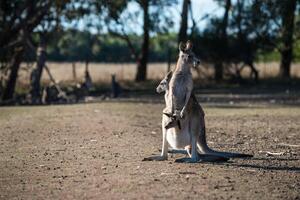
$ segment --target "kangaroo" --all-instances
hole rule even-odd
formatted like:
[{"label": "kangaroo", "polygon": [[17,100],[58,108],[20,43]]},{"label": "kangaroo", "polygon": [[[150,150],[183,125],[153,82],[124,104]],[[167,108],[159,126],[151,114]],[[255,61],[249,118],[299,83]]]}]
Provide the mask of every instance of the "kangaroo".
[{"label": "kangaroo", "polygon": [[199,58],[198,60],[192,50],[192,44],[189,40],[186,44],[180,43],[179,48],[179,56],[176,67],[171,78],[169,86],[170,104],[166,106],[166,107],[162,112],[169,117],[169,121],[166,125],[166,128],[170,128],[176,126],[176,121],[180,130],[181,127],[180,124],[180,120],[184,117],[187,107],[188,102],[190,98],[193,88],[193,81],[191,71],[191,66],[196,67],[199,63]]},{"label": "kangaroo", "polygon": [[[159,161],[168,160],[168,143],[172,149],[182,151],[182,150],[186,151],[190,158],[185,158],[177,159],[176,162],[207,162],[226,161],[230,158],[241,158],[252,157],[252,155],[246,154],[226,152],[222,152],[216,151],[208,147],[206,139],[205,116],[204,112],[201,106],[198,102],[194,94],[192,93],[187,105],[186,110],[186,117],[181,120],[181,130],[177,127],[168,128],[170,129],[165,128],[165,124],[169,122],[168,116],[162,114],[162,151],[160,156],[153,156],[143,159],[146,161],[151,161],[155,160]],[[167,107],[171,103],[169,94],[169,83],[172,76],[172,72],[169,72],[160,83],[156,89],[157,92],[160,93],[165,92],[165,102]],[[200,155],[198,151],[201,153]]]},{"label": "kangaroo", "polygon": [[119,97],[122,92],[122,88],[116,79],[116,75],[114,74],[112,74],[111,77],[111,96],[112,98],[116,98]]}]

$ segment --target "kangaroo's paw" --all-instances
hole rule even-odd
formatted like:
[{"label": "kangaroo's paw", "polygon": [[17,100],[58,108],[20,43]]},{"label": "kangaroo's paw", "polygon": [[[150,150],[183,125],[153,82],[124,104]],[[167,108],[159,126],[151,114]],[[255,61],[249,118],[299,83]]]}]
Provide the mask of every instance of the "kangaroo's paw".
[{"label": "kangaroo's paw", "polygon": [[185,116],[185,109],[182,109],[180,113],[180,118],[182,118],[182,120]]},{"label": "kangaroo's paw", "polygon": [[172,117],[173,115],[172,110],[169,108],[167,107],[163,109],[163,114],[167,115],[168,117]]},{"label": "kangaroo's paw", "polygon": [[174,117],[179,118],[180,116],[181,111],[179,110],[174,110],[173,115]]},{"label": "kangaroo's paw", "polygon": [[169,120],[170,121],[166,122],[165,128],[167,129],[172,128],[177,126],[178,122],[175,118],[169,118]]},{"label": "kangaroo's paw", "polygon": [[147,157],[142,160],[143,161],[163,161],[167,160],[167,157],[165,156],[149,156],[151,157]]}]

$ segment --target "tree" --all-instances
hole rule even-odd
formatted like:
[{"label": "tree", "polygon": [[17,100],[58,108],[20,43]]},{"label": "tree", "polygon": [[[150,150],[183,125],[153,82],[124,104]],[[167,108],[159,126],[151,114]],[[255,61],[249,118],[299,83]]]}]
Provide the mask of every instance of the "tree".
[{"label": "tree", "polygon": [[[13,98],[19,67],[22,60],[23,55],[26,49],[30,35],[43,19],[47,13],[49,8],[52,4],[52,1],[10,1],[2,1],[0,5],[0,31],[0,40],[1,52],[2,56],[1,61],[3,63],[7,62],[6,67],[10,72],[8,78],[7,82],[2,95],[2,100],[8,100]],[[9,52],[13,52],[12,54]]]},{"label": "tree", "polygon": [[[139,82],[141,81],[145,81],[147,76],[147,64],[148,60],[149,42],[150,23],[149,8],[149,1],[147,0],[136,0],[136,3],[142,8],[143,18],[143,23],[142,27],[143,31],[141,50],[139,54],[137,51],[133,44],[133,43],[130,38],[126,32],[124,26],[125,28],[127,22],[123,21],[120,18],[121,11],[117,14],[115,14],[115,9],[111,9],[115,7],[110,6],[109,9],[111,14],[108,17],[109,20],[113,20],[115,25],[116,25],[120,26],[121,32],[114,29],[110,27],[109,30],[111,34],[125,40],[126,41],[134,59],[136,60],[137,64],[137,71],[135,77],[135,81]],[[129,19],[130,18],[134,17],[131,15],[129,15]],[[124,7],[119,7],[122,9],[126,8],[123,6]]]},{"label": "tree", "polygon": [[282,22],[282,42],[283,44],[280,52],[281,56],[280,69],[280,77],[283,78],[290,78],[290,68],[293,56],[293,44],[294,24],[296,5],[296,0],[285,0],[287,1],[282,1],[282,10],[281,14]]},{"label": "tree", "polygon": [[18,74],[19,67],[23,57],[24,51],[24,47],[22,46],[18,46],[20,47],[15,47],[13,55],[10,59],[10,61],[8,64],[8,68],[10,69],[10,73],[5,87],[2,96],[2,100],[6,101],[12,99],[14,92],[17,78]]},{"label": "tree", "polygon": [[[43,70],[46,64],[47,56],[46,49],[48,40],[53,37],[59,26],[62,8],[64,8],[66,2],[63,1],[58,4],[53,4],[49,9],[49,10],[39,24],[39,30],[29,36],[28,40],[28,44],[31,50],[36,52],[36,63],[33,68],[30,75],[30,96],[29,94],[30,99],[28,99],[31,103],[38,104],[42,102],[41,95],[41,78]],[[33,35],[37,36],[38,43],[36,46],[33,40]]]},{"label": "tree", "polygon": [[255,29],[259,36],[263,39],[263,43],[271,50],[275,49],[279,52],[281,57],[280,65],[280,69],[279,78],[290,78],[290,68],[293,57],[293,37],[295,34],[294,28],[295,20],[295,13],[297,5],[298,0],[289,0],[283,1],[279,0],[269,1],[264,1],[254,0],[253,5],[253,12],[254,14],[253,19],[256,25]]},{"label": "tree", "polygon": [[[128,10],[126,9],[127,5],[119,6],[117,10],[115,5],[111,3],[108,7],[108,14],[107,18],[109,33],[126,41],[128,47],[134,60],[136,61],[137,65],[137,70],[135,78],[135,81],[139,82],[141,81],[145,81],[147,77],[147,65],[149,53],[150,37],[150,32],[156,33],[162,31],[167,31],[172,24],[170,20],[163,12],[166,7],[171,5],[177,1],[171,0],[136,0],[131,2],[137,3],[142,9],[143,20],[142,23],[142,39],[141,43],[140,48],[136,48],[136,42],[131,40],[129,32],[132,34],[137,34],[135,30],[128,30],[129,28],[127,25],[131,20],[136,22],[136,19],[139,13],[128,13]],[[121,18],[121,14],[126,15],[126,17]],[[161,21],[167,22],[162,25]]]},{"label": "tree", "polygon": [[138,59],[138,63],[136,76],[135,79],[137,82],[141,81],[145,81],[147,76],[147,64],[148,60],[149,44],[149,32],[150,28],[149,9],[149,1],[147,0],[140,0],[139,3],[143,10],[143,39],[141,53]]},{"label": "tree", "polygon": [[[227,37],[227,30],[229,13],[231,6],[231,0],[226,0],[224,9],[225,7],[224,15],[222,21],[220,25],[219,32],[219,39],[221,44],[221,48],[222,46],[225,53],[226,49],[226,48],[228,44]],[[223,64],[221,60],[217,60],[214,66],[215,66],[215,74],[214,76],[216,81],[219,81],[223,79]]]},{"label": "tree", "polygon": [[46,60],[46,42],[43,34],[40,34],[40,41],[39,46],[37,49],[37,56],[36,54],[37,59],[36,64],[31,73],[30,79],[30,83],[31,89],[30,87],[31,102],[34,103],[40,103],[41,101],[41,91],[40,82],[44,66],[45,66]]},{"label": "tree", "polygon": [[255,24],[251,23],[252,12],[251,9],[251,5],[249,2],[245,2],[240,0],[237,0],[233,7],[233,11],[231,16],[231,20],[229,22],[229,27],[234,37],[231,37],[230,45],[228,46],[229,52],[229,56],[228,60],[230,60],[236,63],[235,68],[233,75],[237,80],[241,81],[242,79],[241,72],[245,67],[249,67],[251,71],[249,76],[258,82],[259,74],[254,65],[255,55],[257,48],[256,41],[258,36],[254,34],[253,29],[256,29]]},{"label": "tree", "polygon": [[229,13],[231,9],[232,5],[231,4],[231,0],[222,1],[218,0],[217,1],[224,9],[224,13],[221,18],[215,17],[210,18],[210,22],[199,37],[199,42],[198,46],[202,46],[200,51],[195,50],[204,56],[202,58],[214,63],[214,79],[218,82],[223,79],[224,69],[224,65],[228,60],[229,53],[227,48],[229,48],[227,31],[229,22]]},{"label": "tree", "polygon": [[27,0],[23,1],[11,0],[5,0],[1,1],[0,8],[0,35],[1,57],[2,69],[10,71],[7,82],[3,91],[1,99],[5,101],[13,98],[15,87],[19,69],[20,63],[22,62],[22,58],[25,52],[27,52],[31,45],[31,37],[33,32],[48,15],[51,8],[56,7],[63,8],[63,6],[67,1],[36,0],[34,1]]}]

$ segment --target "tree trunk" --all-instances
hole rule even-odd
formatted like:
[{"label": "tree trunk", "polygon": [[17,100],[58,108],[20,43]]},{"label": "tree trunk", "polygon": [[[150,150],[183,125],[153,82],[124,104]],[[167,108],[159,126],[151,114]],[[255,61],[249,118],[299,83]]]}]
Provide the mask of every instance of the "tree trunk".
[{"label": "tree trunk", "polygon": [[183,3],[181,17],[181,21],[180,28],[178,36],[178,45],[181,42],[186,42],[187,38],[188,21],[188,9],[190,2],[190,0],[184,0]]},{"label": "tree trunk", "polygon": [[23,57],[24,52],[24,48],[23,47],[19,47],[19,49],[15,50],[14,54],[9,65],[10,72],[8,80],[5,88],[3,92],[2,99],[4,101],[11,100],[13,97],[15,89],[16,82],[18,74],[19,67]]},{"label": "tree trunk", "polygon": [[[222,48],[223,56],[227,56],[224,53],[225,51],[226,53],[228,45],[227,38],[227,29],[228,23],[229,11],[231,7],[231,0],[226,0],[225,6],[225,10],[224,15],[222,20],[222,24],[221,24],[219,37],[222,44],[223,44],[221,48]],[[215,79],[216,81],[220,81],[223,80],[223,64],[222,60],[224,60],[224,57],[222,58],[221,56],[221,59],[215,63]]]},{"label": "tree trunk", "polygon": [[72,73],[74,82],[77,82],[77,77],[76,70],[76,66],[75,62],[72,62]]},{"label": "tree trunk", "polygon": [[46,44],[42,35],[41,37],[39,46],[37,50],[37,62],[35,67],[32,71],[30,79],[31,79],[31,89],[30,93],[31,95],[31,99],[32,103],[40,103],[41,101],[41,89],[40,82],[44,66],[45,66],[46,58]]},{"label": "tree trunk", "polygon": [[89,61],[90,60],[86,59],[85,66],[84,82],[84,84],[85,88],[89,91],[93,86],[92,80],[90,75],[89,68]]},{"label": "tree trunk", "polygon": [[227,41],[227,29],[228,23],[229,11],[231,7],[231,0],[226,0],[225,9],[225,10],[222,22],[221,31],[221,37],[222,39],[226,39]]},{"label": "tree trunk", "polygon": [[215,72],[214,77],[217,82],[222,80],[223,78],[223,66],[222,62],[217,62],[214,64]]},{"label": "tree trunk", "polygon": [[[249,67],[251,71],[250,74],[250,78],[253,78],[255,81],[255,83],[258,83],[259,75],[259,73],[257,69],[255,68],[254,63],[254,53],[251,47],[251,43],[247,37],[245,32],[243,32],[242,27],[242,16],[244,4],[244,1],[240,0],[237,0],[237,11],[238,9],[237,19],[238,35],[237,33],[238,38],[240,55],[241,58],[244,63],[243,67],[238,71],[242,71],[242,68],[247,66]],[[238,75],[242,80],[242,77],[240,73]]]},{"label": "tree trunk", "polygon": [[149,14],[149,4],[148,0],[141,0],[141,5],[143,9],[144,16],[143,17],[143,42],[141,52],[141,54],[138,60],[137,72],[136,75],[135,79],[137,82],[144,81],[146,80],[147,74],[147,65],[148,59],[149,41],[149,27],[150,23]]},{"label": "tree trunk", "polygon": [[283,47],[281,50],[280,76],[282,78],[290,78],[290,68],[292,60],[293,54],[293,42],[294,22],[294,15],[296,7],[296,0],[285,0],[287,1],[283,1],[282,24],[283,28],[282,37],[283,43]]}]

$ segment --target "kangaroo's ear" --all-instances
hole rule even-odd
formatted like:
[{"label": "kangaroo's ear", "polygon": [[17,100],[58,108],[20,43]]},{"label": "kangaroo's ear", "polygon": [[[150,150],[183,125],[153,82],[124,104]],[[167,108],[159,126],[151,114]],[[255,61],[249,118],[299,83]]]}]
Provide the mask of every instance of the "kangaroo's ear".
[{"label": "kangaroo's ear", "polygon": [[186,47],[186,45],[182,42],[180,42],[179,45],[179,50],[183,52],[185,51]]},{"label": "kangaroo's ear", "polygon": [[172,74],[174,72],[170,71],[169,71],[166,76],[168,82],[171,78],[172,76]]},{"label": "kangaroo's ear", "polygon": [[193,46],[191,41],[189,39],[186,44],[186,50],[192,50],[192,48]]}]

